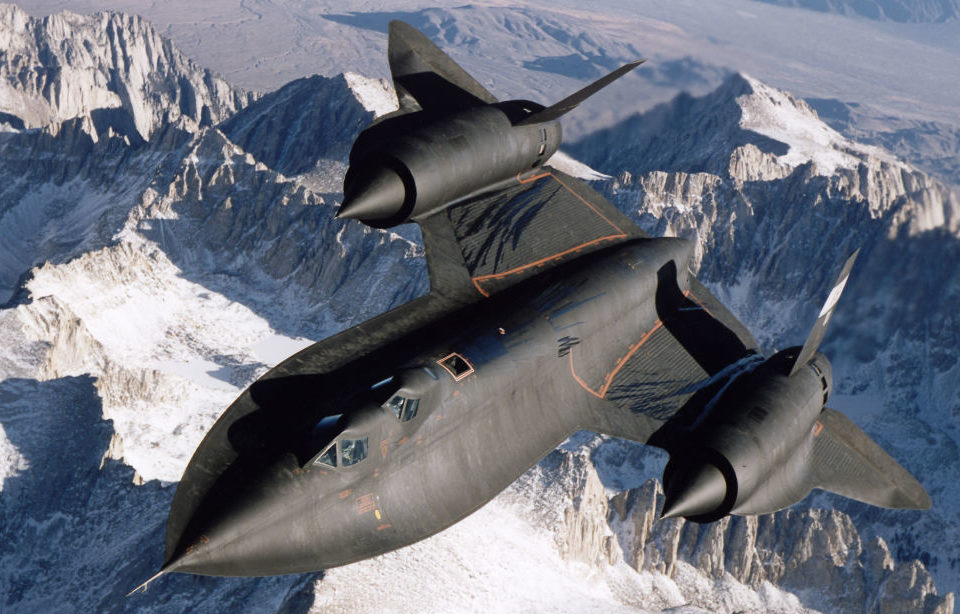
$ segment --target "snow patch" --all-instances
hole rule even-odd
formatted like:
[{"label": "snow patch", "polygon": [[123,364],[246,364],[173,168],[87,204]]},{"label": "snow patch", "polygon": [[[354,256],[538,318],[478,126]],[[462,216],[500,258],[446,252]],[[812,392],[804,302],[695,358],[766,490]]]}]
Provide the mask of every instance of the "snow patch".
[{"label": "snow patch", "polygon": [[376,118],[398,109],[398,104],[393,87],[385,79],[373,79],[351,72],[345,72],[344,77],[348,85],[354,93],[361,104],[366,110],[374,113]]},{"label": "snow patch", "polygon": [[0,425],[0,492],[2,492],[5,481],[9,478],[14,477],[23,471],[29,468],[29,464],[16,447],[10,442],[2,425]]},{"label": "snow patch", "polygon": [[313,341],[302,337],[292,338],[277,334],[273,334],[252,345],[251,348],[257,357],[269,366],[273,366],[285,359],[313,344]]},{"label": "snow patch", "polygon": [[781,90],[769,86],[747,75],[741,74],[754,90],[752,94],[740,96],[736,100],[742,111],[740,127],[789,145],[788,153],[778,157],[778,161],[792,168],[812,161],[821,175],[833,175],[839,168],[854,169],[862,162],[861,158],[848,152],[874,156],[893,161],[893,157],[880,149],[857,144],[844,137],[824,123],[806,103]]}]

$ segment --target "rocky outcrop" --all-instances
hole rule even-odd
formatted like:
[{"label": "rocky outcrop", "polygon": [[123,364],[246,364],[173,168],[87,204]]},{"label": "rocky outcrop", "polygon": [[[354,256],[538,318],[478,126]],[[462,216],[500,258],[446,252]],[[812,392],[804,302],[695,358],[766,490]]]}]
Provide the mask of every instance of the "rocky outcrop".
[{"label": "rocky outcrop", "polygon": [[9,124],[32,128],[51,125],[77,117],[89,117],[97,134],[112,131],[134,138],[149,139],[161,125],[183,118],[194,126],[208,126],[217,123],[249,103],[253,96],[229,84],[209,71],[198,67],[179,52],[148,23],[139,17],[117,13],[100,13],[84,17],[67,11],[36,20],[14,5],[0,5],[0,87],[0,109]]},{"label": "rocky outcrop", "polygon": [[[301,183],[284,177],[229,140],[219,129],[207,129],[190,144],[180,161],[145,190],[137,206],[130,210],[124,233],[136,241],[146,240],[159,247],[184,275],[212,290],[244,302],[267,318],[278,332],[295,332],[277,304],[297,305],[296,334],[320,338],[350,322],[370,317],[425,292],[427,284],[425,266],[414,257],[420,254],[419,246],[395,234],[333,219],[333,204]],[[404,284],[378,284],[379,279],[404,279]],[[349,88],[340,90],[339,99],[351,96]],[[362,276],[353,274],[361,269],[367,272]]]},{"label": "rocky outcrop", "polygon": [[[263,97],[221,124],[220,128],[229,139],[272,169],[289,177],[314,171],[318,179],[330,178],[323,175],[342,176],[352,143],[358,133],[373,120],[375,110],[387,111],[379,106],[372,106],[366,101],[389,96],[395,98],[385,82],[363,79],[356,75],[341,75],[329,79],[316,75],[294,81]],[[328,185],[326,192],[340,191],[340,185]],[[355,90],[362,90],[356,95],[344,95]]]},{"label": "rocky outcrop", "polygon": [[[728,576],[758,591],[767,582],[799,596],[805,605],[824,612],[853,614],[899,612],[947,613],[953,611],[954,594],[938,595],[929,572],[919,560],[896,564],[885,541],[878,537],[864,543],[850,516],[837,510],[791,509],[765,516],[729,517],[710,524],[689,523],[682,519],[659,520],[664,491],[656,479],[650,479],[640,486],[601,496],[602,482],[586,448],[574,451],[563,449],[554,452],[512,488],[525,495],[534,483],[545,492],[558,522],[546,522],[557,538],[558,548],[568,557],[597,566],[610,566],[621,558],[635,570],[675,577],[682,562],[717,582]],[[693,587],[678,585],[690,604],[710,609],[713,602],[699,601]],[[538,523],[544,520],[544,510],[539,511]]]}]

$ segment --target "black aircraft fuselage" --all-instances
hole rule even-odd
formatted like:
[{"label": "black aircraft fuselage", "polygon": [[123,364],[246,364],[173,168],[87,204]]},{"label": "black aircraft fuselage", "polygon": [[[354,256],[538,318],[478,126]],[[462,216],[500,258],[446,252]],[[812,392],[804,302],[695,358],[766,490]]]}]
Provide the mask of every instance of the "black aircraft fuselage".
[{"label": "black aircraft fuselage", "polygon": [[[192,538],[199,544],[176,570],[221,575],[260,575],[309,571],[354,562],[413,543],[451,525],[483,505],[574,432],[581,429],[606,430],[607,422],[645,423],[645,417],[622,411],[601,396],[618,370],[618,360],[642,339],[635,331],[654,326],[657,318],[652,303],[657,268],[675,259],[685,259],[688,245],[676,239],[639,240],[577,261],[477,305],[466,307],[410,332],[360,360],[308,384],[315,396],[302,404],[307,412],[314,403],[318,413],[295,428],[277,428],[277,437],[268,439],[259,420],[235,424],[233,438],[257,444],[258,473],[240,471],[228,497],[201,511]],[[336,468],[320,461],[332,442],[315,436],[315,426],[326,416],[343,413],[345,424],[333,445]],[[345,467],[344,441],[364,441],[365,459]],[[404,409],[397,398],[416,401],[415,416],[404,421],[395,411]],[[812,392],[822,397],[819,381]],[[337,394],[340,389],[355,391],[350,395]]]},{"label": "black aircraft fuselage", "polygon": [[731,514],[767,513],[790,506],[818,487],[888,508],[926,508],[931,504],[922,486],[841,413],[824,407],[833,385],[830,363],[817,349],[853,265],[847,260],[805,345],[764,357],[750,333],[688,270],[694,243],[674,238],[650,238],[592,189],[548,164],[560,141],[559,116],[638,64],[632,63],[550,107],[524,101],[499,102],[416,30],[393,21],[388,52],[401,109],[365,129],[353,147],[339,216],[383,228],[412,220],[420,224],[431,283],[431,293],[305,349],[271,370],[241,394],[206,435],[183,475],[168,519],[165,563],[161,572],[248,576],[315,571],[376,556],[433,535],[481,507],[575,431],[585,429],[659,446],[669,452],[662,514],[706,522]]}]

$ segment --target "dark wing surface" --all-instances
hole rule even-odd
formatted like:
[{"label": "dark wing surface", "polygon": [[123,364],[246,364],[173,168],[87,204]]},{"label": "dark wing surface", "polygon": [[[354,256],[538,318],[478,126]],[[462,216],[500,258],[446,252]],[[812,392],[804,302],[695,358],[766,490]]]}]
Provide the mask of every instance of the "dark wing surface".
[{"label": "dark wing surface", "polygon": [[[685,270],[679,271],[671,262],[659,271],[656,298],[623,318],[624,355],[614,364],[601,364],[602,350],[595,358],[586,341],[569,350],[570,371],[583,388],[596,397],[616,403],[621,412],[600,411],[594,430],[645,442],[666,420],[683,410],[692,420],[733,375],[758,363],[758,342],[709,290]],[[583,182],[547,165],[512,185],[469,198],[420,221],[433,292],[454,296],[490,296],[541,272],[591,252],[648,236],[609,202]],[[550,310],[562,311],[569,307],[562,298]]]},{"label": "dark wing surface", "polygon": [[[447,208],[419,222],[424,232],[424,245],[429,265],[435,252],[445,254],[445,258],[431,267],[431,286],[440,291],[444,283],[469,284],[475,293],[487,297],[531,276],[587,253],[629,240],[646,236],[625,216],[601,196],[582,182],[551,167],[542,167],[530,176],[519,178],[515,184],[470,198]],[[461,269],[452,272],[449,267]]]}]

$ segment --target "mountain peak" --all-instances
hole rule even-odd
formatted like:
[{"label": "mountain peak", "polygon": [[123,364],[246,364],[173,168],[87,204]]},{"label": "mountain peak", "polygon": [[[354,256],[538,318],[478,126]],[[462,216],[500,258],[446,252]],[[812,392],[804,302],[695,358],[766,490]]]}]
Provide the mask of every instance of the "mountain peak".
[{"label": "mountain peak", "polygon": [[123,115],[142,139],[148,139],[162,124],[182,117],[197,127],[216,123],[248,104],[254,97],[194,64],[142,17],[115,12],[101,12],[87,17],[66,11],[38,19],[31,17],[15,5],[0,5],[0,46],[6,53],[0,55],[0,111],[10,124],[31,128],[45,127],[71,119],[108,111],[115,117]]},{"label": "mountain peak", "polygon": [[[707,173],[744,181],[785,177],[799,166],[810,163],[812,173],[829,176],[839,168],[854,169],[868,157],[894,163],[894,157],[883,150],[853,142],[829,127],[805,101],[743,73],[731,73],[716,90],[697,98],[683,92],[672,100],[585,139],[575,145],[574,152],[582,157],[592,150],[606,150],[605,158],[598,162],[596,154],[589,156],[595,167],[613,170],[624,157],[643,162],[636,172],[659,170]],[[764,158],[761,165],[753,165],[750,175],[738,176],[737,158],[748,151],[761,154]]]}]

